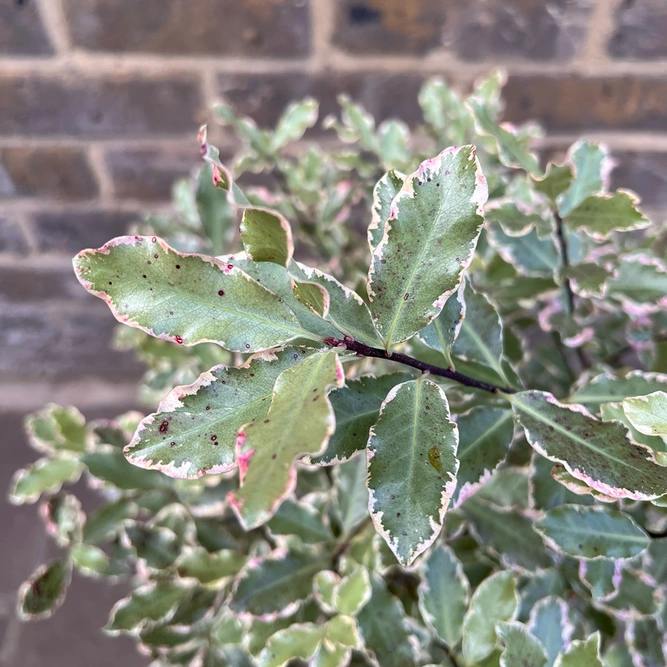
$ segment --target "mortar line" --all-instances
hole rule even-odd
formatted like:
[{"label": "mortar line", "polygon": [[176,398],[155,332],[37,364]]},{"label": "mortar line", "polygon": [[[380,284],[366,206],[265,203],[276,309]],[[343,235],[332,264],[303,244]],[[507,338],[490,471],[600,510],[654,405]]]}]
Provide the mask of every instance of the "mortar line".
[{"label": "mortar line", "polygon": [[576,64],[585,72],[593,64],[613,66],[615,68],[617,62],[612,62],[608,53],[607,46],[615,28],[615,16],[623,0],[597,0],[594,5],[592,13],[588,23],[589,27],[588,37],[583,47],[575,60]]},{"label": "mortar line", "polygon": [[58,56],[62,56],[71,52],[72,45],[64,10],[61,0],[38,0],[37,6],[47,32],[53,45],[56,55],[55,60],[59,60]]},{"label": "mortar line", "polygon": [[103,204],[113,202],[115,193],[115,187],[109,170],[106,161],[102,147],[96,144],[91,144],[88,150],[88,157],[90,164],[92,173],[97,183],[98,189],[98,195],[97,202]]}]

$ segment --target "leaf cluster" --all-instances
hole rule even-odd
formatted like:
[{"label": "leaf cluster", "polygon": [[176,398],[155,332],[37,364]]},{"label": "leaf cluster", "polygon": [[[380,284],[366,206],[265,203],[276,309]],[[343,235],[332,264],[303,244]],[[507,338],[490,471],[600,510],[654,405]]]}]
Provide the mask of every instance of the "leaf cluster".
[{"label": "leaf cluster", "polygon": [[[155,665],[249,665],[510,667],[663,665],[667,606],[667,324],[663,312],[667,290],[664,232],[641,212],[634,193],[608,190],[612,161],[603,145],[577,141],[563,159],[542,167],[532,148],[540,128],[501,123],[503,74],[495,71],[463,99],[442,80],[427,81],[419,96],[425,122],[413,133],[397,119],[377,123],[361,106],[342,96],[340,117],[323,119],[337,141],[317,143],[318,104],[310,98],[289,106],[271,131],[221,105],[219,120],[232,127],[243,145],[230,167],[223,164],[204,127],[199,138],[205,165],[194,181],[176,185],[174,216],[146,218],[132,233],[76,256],[73,266],[83,287],[104,300],[123,327],[116,344],[135,351],[148,368],[141,393],[154,412],[124,414],[111,421],[87,421],[76,408],[51,405],[26,420],[30,441],[42,457],[16,474],[9,494],[12,503],[40,502],[40,515],[63,554],[38,569],[19,591],[23,618],[47,617],[63,602],[71,574],[131,582],[131,593],[114,605],[105,632],[131,635]],[[86,513],[72,486],[81,478],[100,494],[101,507]]]}]

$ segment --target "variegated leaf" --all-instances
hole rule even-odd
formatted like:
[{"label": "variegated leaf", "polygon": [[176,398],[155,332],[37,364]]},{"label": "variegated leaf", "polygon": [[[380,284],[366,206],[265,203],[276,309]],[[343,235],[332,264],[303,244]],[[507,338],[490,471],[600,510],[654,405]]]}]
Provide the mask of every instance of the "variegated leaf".
[{"label": "variegated leaf", "polygon": [[409,564],[436,539],[442,527],[445,513],[456,485],[458,432],[455,424],[450,421],[448,402],[444,393],[438,385],[422,378],[397,385],[392,389],[383,403],[377,423],[372,427],[368,445],[368,468],[369,508],[375,527],[402,564]]},{"label": "variegated leaf", "polygon": [[283,371],[275,383],[271,405],[266,417],[260,421],[246,423],[239,431],[236,446],[236,453],[240,471],[240,488],[230,499],[237,514],[246,528],[254,528],[267,521],[275,512],[285,496],[294,489],[296,478],[293,462],[298,454],[321,454],[335,428],[333,409],[327,395],[331,389],[343,386],[344,374],[337,352],[331,350],[313,354],[295,366]]},{"label": "variegated leaf", "polygon": [[185,345],[214,341],[229,350],[250,353],[277,346],[296,337],[314,337],[303,330],[295,316],[276,294],[263,287],[232,263],[201,255],[179,253],[156,237],[133,237],[127,236],[114,239],[98,250],[86,250],[75,257],[74,264],[78,278],[86,289],[106,302],[119,321],[156,337]]},{"label": "variegated leaf", "polygon": [[667,469],[657,464],[651,451],[630,441],[625,428],[617,422],[602,422],[594,418],[581,406],[560,404],[549,392],[525,391],[509,396],[517,420],[524,429],[528,441],[540,454],[553,461],[563,464],[569,473],[595,490],[613,498],[631,498],[641,500],[649,500],[664,495],[667,489]]},{"label": "variegated leaf", "polygon": [[471,261],[482,224],[482,207],[488,196],[486,183],[472,146],[447,149],[435,158],[423,162],[416,173],[409,176],[393,201],[382,239],[374,250],[369,275],[369,294],[371,298],[371,311],[387,349],[395,343],[405,340],[424,327],[439,314],[446,300],[458,287],[462,273]]}]

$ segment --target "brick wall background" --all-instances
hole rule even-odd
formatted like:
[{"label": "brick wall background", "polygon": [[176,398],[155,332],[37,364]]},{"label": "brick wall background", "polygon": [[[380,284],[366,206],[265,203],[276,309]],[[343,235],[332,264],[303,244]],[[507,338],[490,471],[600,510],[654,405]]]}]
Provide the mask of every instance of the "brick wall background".
[{"label": "brick wall background", "polygon": [[[31,456],[20,439],[16,416],[52,400],[112,414],[127,406],[140,372],[131,356],[108,350],[114,320],[102,303],[85,294],[73,276],[69,259],[82,248],[97,246],[123,231],[139,212],[166,205],[172,181],[200,163],[195,133],[214,100],[223,96],[262,123],[271,123],[287,102],[311,93],[321,100],[323,114],[334,110],[336,93],[346,91],[381,118],[396,115],[411,123],[418,117],[417,92],[423,78],[438,73],[464,90],[481,74],[500,64],[509,68],[507,120],[538,119],[548,128],[545,150],[560,150],[581,134],[609,143],[619,162],[615,180],[643,196],[645,209],[658,216],[667,208],[667,2],[663,0],[0,0],[0,416],[15,425],[4,453],[2,488],[6,488],[7,473]],[[1,593],[12,591],[32,567],[17,556],[16,575],[2,581]],[[35,538],[27,527],[33,512],[21,512],[25,535],[17,548],[29,551]],[[10,664],[20,642],[12,634],[14,648],[0,647],[0,664]],[[17,509],[2,509],[0,522],[16,521]],[[42,664],[24,653],[20,665]],[[77,661],[65,650],[70,664],[93,664],[90,660]],[[0,602],[0,634],[5,607]]]}]

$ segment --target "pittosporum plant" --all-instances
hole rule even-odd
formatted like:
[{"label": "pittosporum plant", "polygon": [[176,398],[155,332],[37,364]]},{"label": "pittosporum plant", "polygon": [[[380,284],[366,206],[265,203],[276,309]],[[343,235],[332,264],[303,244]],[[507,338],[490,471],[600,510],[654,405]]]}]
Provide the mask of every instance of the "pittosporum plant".
[{"label": "pittosporum plant", "polygon": [[[362,108],[343,97],[341,118],[324,121],[338,136],[333,148],[296,142],[317,122],[317,104],[311,99],[289,106],[272,132],[222,106],[218,113],[240,136],[244,147],[230,171],[201,132],[205,166],[195,186],[176,187],[177,215],[148,219],[129,235],[77,255],[73,264],[82,286],[105,301],[126,329],[118,344],[136,349],[148,368],[142,398],[160,405],[151,415],[125,414],[112,421],[87,422],[76,409],[51,406],[27,420],[31,443],[44,457],[16,474],[10,496],[17,503],[41,501],[41,515],[63,554],[34,573],[20,591],[20,612],[26,619],[48,616],[62,601],[72,572],[131,583],[132,593],[115,604],[105,631],[132,635],[155,665],[308,665],[593,667],[664,666],[667,572],[667,343],[665,233],[637,210],[637,197],[626,191],[608,192],[611,161],[603,146],[581,141],[544,170],[529,148],[539,129],[500,124],[502,75],[495,73],[463,100],[440,80],[428,82],[419,96],[425,123],[413,136],[399,120],[376,124]],[[74,492],[60,490],[83,475],[103,503],[86,516]]]}]

